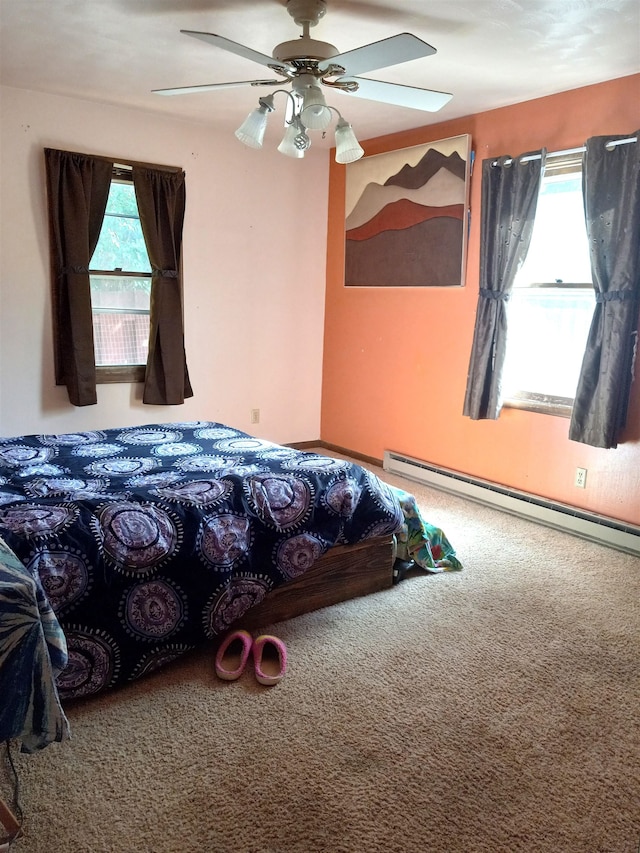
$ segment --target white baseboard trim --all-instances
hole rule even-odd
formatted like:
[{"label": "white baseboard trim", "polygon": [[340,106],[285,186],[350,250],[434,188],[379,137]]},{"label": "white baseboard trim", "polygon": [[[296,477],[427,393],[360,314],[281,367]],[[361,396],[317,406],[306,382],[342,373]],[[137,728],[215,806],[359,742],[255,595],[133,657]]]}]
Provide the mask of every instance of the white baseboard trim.
[{"label": "white baseboard trim", "polygon": [[640,557],[640,527],[622,522],[524,492],[507,488],[488,481],[473,477],[428,463],[393,451],[384,450],[383,469],[409,479],[500,510],[601,544]]}]

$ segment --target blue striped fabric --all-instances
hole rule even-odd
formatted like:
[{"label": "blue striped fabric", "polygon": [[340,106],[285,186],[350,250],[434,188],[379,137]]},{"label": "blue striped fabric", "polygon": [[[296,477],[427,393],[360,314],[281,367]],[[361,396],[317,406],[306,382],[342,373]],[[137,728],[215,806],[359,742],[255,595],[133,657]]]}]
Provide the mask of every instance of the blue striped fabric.
[{"label": "blue striped fabric", "polygon": [[39,583],[33,578],[4,541],[0,537],[0,741],[14,739],[21,740],[21,751],[30,753],[43,748],[55,741],[62,741],[69,733],[69,725],[59,700],[55,679],[67,662],[67,648],[64,635]]}]

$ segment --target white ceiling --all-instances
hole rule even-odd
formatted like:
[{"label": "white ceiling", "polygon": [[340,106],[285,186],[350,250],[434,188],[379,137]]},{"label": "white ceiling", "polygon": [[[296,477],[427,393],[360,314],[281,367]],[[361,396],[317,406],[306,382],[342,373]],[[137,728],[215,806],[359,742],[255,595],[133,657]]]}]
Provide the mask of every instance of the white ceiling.
[{"label": "white ceiling", "polygon": [[[436,47],[438,54],[364,75],[377,79],[454,93],[450,103],[435,114],[366,101],[340,92],[326,96],[351,122],[360,139],[413,128],[635,73],[640,70],[640,0],[383,0],[328,0],[328,13],[310,33],[311,37],[334,44],[341,53],[404,31],[412,33]],[[0,81],[5,85],[131,107],[218,126],[232,132],[269,89],[240,88],[172,97],[153,95],[151,89],[270,77],[272,73],[260,65],[179,33],[180,29],[213,32],[269,55],[277,43],[297,38],[302,32],[286,11],[286,0],[0,0]]]}]

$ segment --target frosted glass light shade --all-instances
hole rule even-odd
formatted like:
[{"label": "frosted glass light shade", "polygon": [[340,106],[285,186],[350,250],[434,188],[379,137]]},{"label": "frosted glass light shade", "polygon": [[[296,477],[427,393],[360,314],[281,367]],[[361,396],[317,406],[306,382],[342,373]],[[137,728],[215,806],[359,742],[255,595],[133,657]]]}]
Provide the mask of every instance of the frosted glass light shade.
[{"label": "frosted glass light shade", "polygon": [[346,164],[353,162],[359,159],[364,155],[364,151],[359,144],[352,128],[350,124],[341,118],[336,126],[335,134],[336,150],[335,159],[337,163]]},{"label": "frosted glass light shade", "polygon": [[266,105],[262,104],[250,113],[240,127],[235,131],[235,135],[241,142],[250,147],[255,148],[262,148],[268,114],[270,111]]},{"label": "frosted glass light shade", "polygon": [[303,103],[301,112],[301,116],[305,126],[310,129],[315,130],[325,130],[331,122],[331,110],[326,104],[323,93],[318,86],[309,86],[304,90]]},{"label": "frosted glass light shade", "polygon": [[305,148],[296,144],[296,140],[299,136],[301,131],[295,122],[287,125],[284,136],[277,150],[284,155],[294,158],[303,158]]}]

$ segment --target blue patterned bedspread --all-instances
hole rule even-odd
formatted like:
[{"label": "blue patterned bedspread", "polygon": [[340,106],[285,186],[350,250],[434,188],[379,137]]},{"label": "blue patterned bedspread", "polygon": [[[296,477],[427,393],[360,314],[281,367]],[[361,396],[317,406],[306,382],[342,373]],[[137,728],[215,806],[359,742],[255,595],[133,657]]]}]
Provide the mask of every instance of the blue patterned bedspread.
[{"label": "blue patterned bedspread", "polygon": [[[222,632],[273,589],[308,570],[330,547],[397,532],[403,524],[402,508],[394,491],[369,471],[349,462],[285,448],[215,422],[188,422],[56,435],[29,435],[0,440],[0,534],[24,566],[45,606],[50,604],[65,634],[69,660],[55,680],[61,700],[83,696],[138,678]],[[0,695],[4,695],[6,635],[0,632]],[[33,679],[33,673],[16,671],[14,684]],[[0,619],[5,622],[4,600]]]}]

